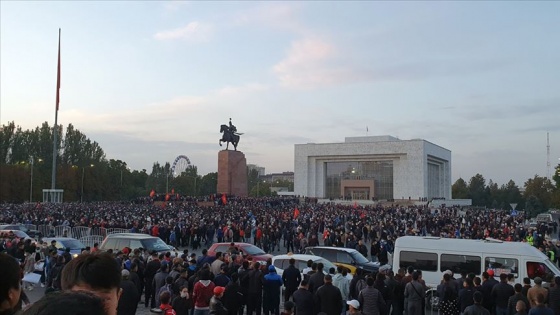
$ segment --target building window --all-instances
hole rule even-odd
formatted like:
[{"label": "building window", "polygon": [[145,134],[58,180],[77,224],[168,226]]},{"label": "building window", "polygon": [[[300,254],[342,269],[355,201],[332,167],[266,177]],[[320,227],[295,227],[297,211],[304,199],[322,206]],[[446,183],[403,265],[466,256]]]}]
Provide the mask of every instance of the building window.
[{"label": "building window", "polygon": [[424,271],[430,271],[434,272],[437,271],[437,263],[438,257],[436,253],[417,252],[407,251],[400,251],[400,261],[399,268],[407,268],[412,265],[414,269],[418,269]]}]

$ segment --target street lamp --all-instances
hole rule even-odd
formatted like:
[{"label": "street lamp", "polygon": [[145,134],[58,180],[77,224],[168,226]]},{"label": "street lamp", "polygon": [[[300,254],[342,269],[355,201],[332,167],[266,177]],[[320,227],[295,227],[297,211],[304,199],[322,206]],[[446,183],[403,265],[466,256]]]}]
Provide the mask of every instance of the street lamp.
[{"label": "street lamp", "polygon": [[[32,202],[33,186],[33,176],[34,162],[34,158],[32,155],[30,158],[30,196],[29,200],[30,204]],[[38,162],[42,162],[43,161],[42,159],[38,159]]]},{"label": "street lamp", "polygon": [[[84,166],[82,169],[82,173],[81,190],[81,196],[80,202],[83,203],[84,187],[85,168]],[[95,166],[94,164],[90,164],[90,167],[94,167]]]}]

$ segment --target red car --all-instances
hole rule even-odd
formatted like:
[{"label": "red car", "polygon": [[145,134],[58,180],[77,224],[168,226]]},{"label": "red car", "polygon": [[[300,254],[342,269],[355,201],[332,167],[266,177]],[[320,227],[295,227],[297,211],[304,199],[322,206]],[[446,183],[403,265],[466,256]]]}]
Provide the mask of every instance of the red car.
[{"label": "red car", "polygon": [[[233,244],[243,256],[251,256],[254,261],[266,261],[274,256],[264,252],[261,248],[248,243],[243,243],[237,242]],[[216,252],[226,253],[230,247],[232,243],[214,243],[208,250],[207,255],[211,257],[215,256]]]}]

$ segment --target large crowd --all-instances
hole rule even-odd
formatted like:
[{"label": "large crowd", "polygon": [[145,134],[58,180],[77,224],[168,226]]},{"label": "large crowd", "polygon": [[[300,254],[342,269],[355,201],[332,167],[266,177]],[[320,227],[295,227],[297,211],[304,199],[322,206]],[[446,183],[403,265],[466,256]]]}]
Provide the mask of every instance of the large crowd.
[{"label": "large crowd", "polygon": [[[311,266],[302,279],[290,278],[290,271],[279,276],[270,264],[254,263],[238,254],[233,246],[227,255],[206,256],[206,249],[199,258],[188,249],[207,248],[213,242],[251,242],[267,251],[299,252],[307,246],[320,245],[359,248],[362,253],[384,265],[393,249],[395,238],[406,235],[417,235],[475,239],[492,238],[508,241],[523,241],[539,248],[554,261],[558,262],[558,246],[549,240],[558,237],[557,222],[528,227],[524,215],[513,216],[509,211],[447,207],[380,205],[367,206],[326,203],[289,197],[251,198],[234,198],[200,201],[195,199],[164,203],[146,199],[131,203],[1,204],[0,222],[55,226],[103,228],[120,228],[153,235],[176,247],[185,248],[180,258],[127,248],[115,253],[98,253],[96,247],[86,249],[76,259],[67,252],[59,255],[53,244],[20,240],[10,235],[0,241],[3,261],[9,254],[18,265],[18,289],[22,274],[37,273],[37,262],[43,262],[39,282],[58,297],[46,297],[33,305],[45,303],[57,304],[56,299],[84,299],[84,305],[94,305],[100,296],[107,314],[134,314],[143,294],[145,307],[167,314],[207,315],[280,314],[280,291],[285,288],[282,314],[315,315],[332,315],[345,314],[347,309],[352,315],[423,315],[424,288],[420,272],[413,270],[383,270],[375,275],[357,275],[350,281],[344,281],[346,270],[331,271],[326,275],[318,271],[323,266]],[[485,286],[492,277],[463,275],[459,280],[448,274],[442,281],[446,288],[437,288],[443,300],[455,300],[448,314],[480,314],[483,308],[495,315],[524,314],[510,308],[505,313],[501,304],[483,305],[495,299]],[[27,302],[24,291],[16,298],[10,295],[10,284],[2,280],[0,314],[19,309]],[[549,305],[559,315],[554,295],[547,291],[544,297],[534,294],[534,301],[525,307]],[[465,311],[470,306],[482,307],[474,313]],[[461,300],[471,285],[473,294]],[[359,240],[371,244],[369,249],[359,245]],[[22,287],[33,290],[33,285],[24,281]],[[7,270],[10,263],[2,262],[2,270]],[[551,286],[557,293],[560,282]],[[115,288],[115,296],[110,295]]]}]

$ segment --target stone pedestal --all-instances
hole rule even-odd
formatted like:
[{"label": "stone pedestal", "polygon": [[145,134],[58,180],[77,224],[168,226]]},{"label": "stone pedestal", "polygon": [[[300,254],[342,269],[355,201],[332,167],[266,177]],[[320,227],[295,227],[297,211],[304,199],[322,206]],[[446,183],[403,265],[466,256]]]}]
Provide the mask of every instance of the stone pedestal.
[{"label": "stone pedestal", "polygon": [[223,150],[219,152],[218,161],[218,175],[217,194],[226,194],[240,197],[244,197],[248,196],[247,169],[246,160],[245,156],[242,152],[238,151]]}]

